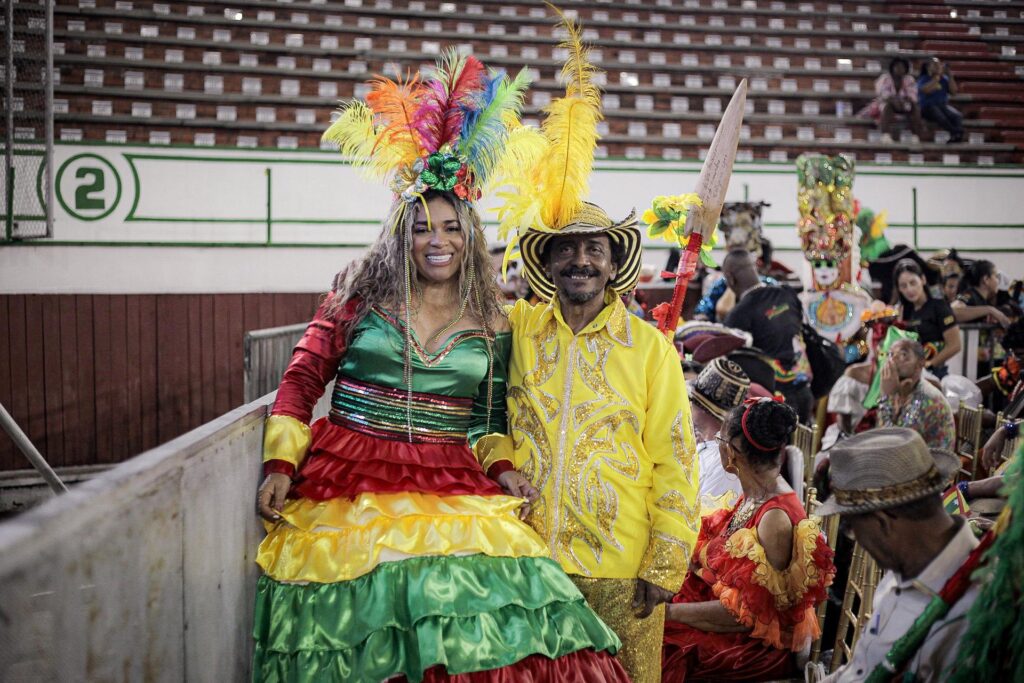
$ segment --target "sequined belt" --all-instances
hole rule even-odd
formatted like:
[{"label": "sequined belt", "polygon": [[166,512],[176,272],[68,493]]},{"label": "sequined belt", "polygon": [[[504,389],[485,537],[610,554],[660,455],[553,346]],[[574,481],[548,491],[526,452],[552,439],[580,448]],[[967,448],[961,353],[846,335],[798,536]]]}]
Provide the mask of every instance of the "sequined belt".
[{"label": "sequined belt", "polygon": [[329,419],[334,423],[355,431],[383,438],[409,440],[425,443],[465,443],[474,399],[444,396],[434,394],[408,391],[366,383],[338,376],[332,398]]}]

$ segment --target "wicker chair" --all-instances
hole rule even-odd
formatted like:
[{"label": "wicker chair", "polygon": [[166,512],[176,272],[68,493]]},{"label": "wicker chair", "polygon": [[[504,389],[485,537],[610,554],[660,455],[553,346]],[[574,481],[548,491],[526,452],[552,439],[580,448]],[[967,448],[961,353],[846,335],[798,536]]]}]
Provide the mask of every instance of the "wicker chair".
[{"label": "wicker chair", "polygon": [[814,465],[815,448],[817,437],[817,427],[809,427],[802,424],[798,424],[792,436],[792,445],[796,446],[802,453],[804,460],[804,488],[805,492],[804,497],[805,507],[808,502],[814,471],[813,463]]},{"label": "wicker chair", "polygon": [[956,427],[955,452],[961,459],[962,466],[959,472],[959,479],[969,481],[975,479],[979,468],[979,460],[978,455],[981,448],[982,412],[981,408],[974,408],[961,404],[956,415]]},{"label": "wicker chair", "polygon": [[[812,487],[807,490],[805,509],[808,517],[816,520],[821,528],[830,549],[834,552],[836,548],[837,539],[839,531],[839,515],[830,515],[824,518],[818,516],[814,513],[821,504],[817,497],[816,490]],[[822,649],[822,640],[820,636],[812,642],[809,660],[816,663],[820,660]],[[823,600],[815,611],[819,625],[824,632],[824,622],[828,600]]]},{"label": "wicker chair", "polygon": [[[854,548],[851,565],[837,631],[832,660],[830,666],[830,672],[836,671],[842,664],[851,660],[853,651],[864,627],[871,618],[874,593],[882,572],[873,559],[860,545],[856,544]],[[858,602],[855,610],[853,605],[856,598]]]}]

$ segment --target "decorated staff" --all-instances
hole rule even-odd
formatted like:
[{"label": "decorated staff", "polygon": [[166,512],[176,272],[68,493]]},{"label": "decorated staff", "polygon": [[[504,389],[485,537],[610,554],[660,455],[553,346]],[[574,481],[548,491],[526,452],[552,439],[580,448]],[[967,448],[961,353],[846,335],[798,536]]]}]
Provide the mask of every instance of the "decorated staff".
[{"label": "decorated staff", "polygon": [[736,89],[713,139],[696,185],[694,193],[675,197],[657,197],[643,218],[649,225],[649,237],[662,237],[668,241],[678,243],[683,250],[675,274],[664,274],[676,279],[672,300],[655,308],[652,314],[658,322],[658,330],[668,335],[674,334],[679,320],[687,287],[696,270],[698,259],[711,267],[715,265],[709,253],[714,244],[713,234],[722,210],[737,150],[747,91],[747,83],[745,78]]}]

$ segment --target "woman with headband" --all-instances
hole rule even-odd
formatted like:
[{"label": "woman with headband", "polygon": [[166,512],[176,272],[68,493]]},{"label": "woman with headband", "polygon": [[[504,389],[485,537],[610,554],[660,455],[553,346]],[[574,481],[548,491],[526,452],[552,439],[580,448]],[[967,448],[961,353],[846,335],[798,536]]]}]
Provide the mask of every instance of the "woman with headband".
[{"label": "woman with headband", "polygon": [[[470,446],[506,431],[505,388],[510,339],[475,204],[507,145],[529,79],[487,71],[478,60],[451,52],[440,60],[433,78],[395,83],[378,77],[365,101],[348,104],[326,134],[353,162],[386,179],[395,196],[380,234],[365,256],[344,270],[296,348],[264,430],[265,477],[256,502],[269,527],[256,559],[265,574],[258,581],[254,627],[254,681],[453,681],[471,683],[519,681],[626,681],[626,675],[613,656],[620,640],[594,613],[535,532],[519,519],[530,503],[508,495],[486,475]],[[333,379],[330,415],[310,424],[313,406]]]},{"label": "woman with headband", "polygon": [[750,399],[729,412],[717,437],[724,469],[739,478],[743,493],[736,505],[704,517],[684,586],[667,607],[663,656],[663,682],[678,683],[690,677],[712,680],[772,680],[795,675],[793,653],[803,650],[820,633],[814,606],[823,600],[834,573],[832,555],[814,521],[807,519],[802,503],[782,475],[786,447],[798,422],[794,409],[771,398]]}]

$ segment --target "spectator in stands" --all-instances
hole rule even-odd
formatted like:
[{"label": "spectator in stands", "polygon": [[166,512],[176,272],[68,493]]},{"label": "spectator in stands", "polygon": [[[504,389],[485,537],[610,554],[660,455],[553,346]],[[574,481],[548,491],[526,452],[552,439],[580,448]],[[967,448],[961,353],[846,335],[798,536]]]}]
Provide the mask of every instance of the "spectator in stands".
[{"label": "spectator in stands", "polygon": [[888,357],[881,369],[880,395],[878,407],[878,427],[904,427],[912,429],[922,436],[929,447],[952,450],[955,437],[955,428],[952,411],[942,391],[922,377],[925,361],[924,347],[918,342],[910,339],[903,339],[894,343],[890,349]]},{"label": "spectator in stands", "polygon": [[882,132],[882,142],[893,143],[894,123],[897,117],[906,118],[913,133],[912,142],[919,143],[923,128],[919,106],[917,84],[914,78],[909,74],[910,64],[908,60],[902,57],[895,57],[891,61],[887,72],[880,75],[875,84],[876,98],[859,114],[877,121]]},{"label": "spectator in stands", "polygon": [[1003,312],[994,306],[998,290],[999,276],[995,266],[990,260],[976,260],[966,269],[957,300],[951,304],[957,323],[991,320],[1005,328],[1010,326],[1012,320]]},{"label": "spectator in stands", "polygon": [[812,410],[813,398],[810,387],[811,372],[802,337],[803,308],[795,292],[787,287],[764,284],[760,279],[751,255],[746,250],[733,250],[727,254],[722,267],[727,284],[736,296],[737,302],[724,321],[725,325],[749,332],[752,336],[752,345],[765,353],[771,360],[775,371],[776,389],[796,411],[802,422],[808,422]]},{"label": "spectator in stands", "polygon": [[803,651],[820,632],[814,606],[824,600],[835,571],[829,550],[816,523],[806,518],[803,504],[782,475],[784,450],[798,421],[791,407],[768,398],[751,399],[729,412],[718,438],[723,469],[737,474],[744,495],[736,505],[704,516],[684,585],[668,606],[663,653],[662,681],[676,683],[694,677],[703,680],[773,680],[794,674],[793,652]]},{"label": "spectator in stands", "polygon": [[[881,665],[897,640],[906,634],[952,575],[962,566],[979,543],[962,517],[953,517],[943,508],[941,494],[960,466],[957,457],[947,451],[929,448],[915,431],[901,428],[885,428],[859,434],[835,444],[830,453],[830,496],[817,511],[820,515],[840,514],[843,532],[855,538],[885,572],[876,589],[873,604],[873,616],[859,637],[850,662],[823,680],[831,682],[864,681]],[[976,598],[979,589],[975,583],[947,614],[937,613],[938,619],[928,630],[922,645],[912,653],[904,672],[887,672],[881,680],[943,681],[945,672],[956,660],[958,646],[968,624],[964,616]],[[820,680],[816,674],[807,680]]]},{"label": "spectator in stands", "polygon": [[957,95],[958,89],[956,80],[948,66],[937,58],[933,58],[922,63],[917,83],[921,116],[925,119],[931,121],[950,133],[949,143],[961,142],[963,138],[963,114],[948,104],[949,97]]},{"label": "spectator in stands", "polygon": [[925,364],[938,378],[947,375],[946,360],[957,354],[961,349],[961,338],[960,331],[949,304],[945,301],[931,296],[921,267],[913,259],[904,259],[897,263],[894,273],[896,288],[896,300],[892,303],[900,309],[900,317],[907,329],[918,333],[918,340],[924,347],[927,359]]}]

